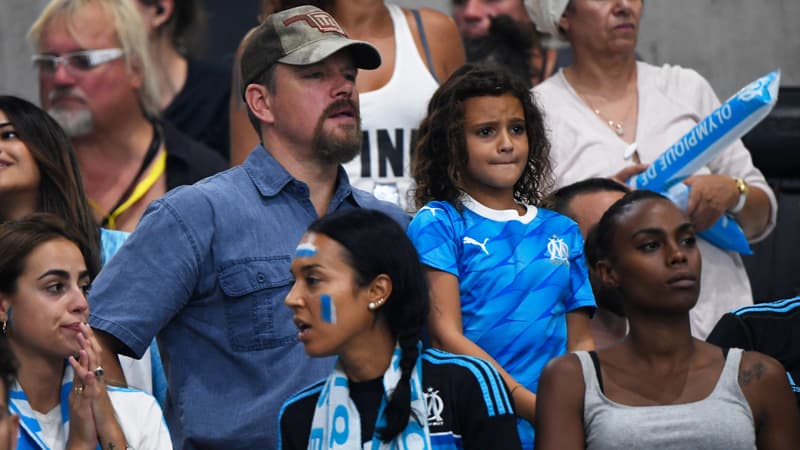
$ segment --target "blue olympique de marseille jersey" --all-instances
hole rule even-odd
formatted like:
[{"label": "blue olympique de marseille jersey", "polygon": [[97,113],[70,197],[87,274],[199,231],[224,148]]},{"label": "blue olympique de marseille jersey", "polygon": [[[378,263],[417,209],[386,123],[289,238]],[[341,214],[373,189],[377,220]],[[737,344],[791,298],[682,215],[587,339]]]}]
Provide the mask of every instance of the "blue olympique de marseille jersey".
[{"label": "blue olympique de marseille jersey", "polygon": [[[523,217],[513,210],[491,210],[465,195],[463,212],[459,213],[451,203],[440,201],[430,202],[418,211],[406,231],[419,252],[422,263],[435,269],[450,273],[459,279],[463,334],[488,353],[516,380],[533,392],[537,392],[539,377],[544,366],[551,358],[565,353],[567,340],[566,313],[584,307],[596,308],[587,272],[583,251],[583,241],[577,224],[570,219],[555,212],[530,206]],[[526,421],[518,419],[518,428],[523,449],[532,449],[534,440],[534,428]]]},{"label": "blue olympique de marseille jersey", "polygon": [[563,215],[531,206],[523,217],[515,211],[492,210],[466,196],[461,214],[448,202],[434,201],[423,207],[409,225],[408,233],[425,265],[455,275],[459,280],[463,330],[465,336],[485,350],[519,382],[536,393],[540,372],[550,359],[566,352],[567,333],[565,313],[579,308],[595,306],[583,253],[583,241],[577,224]]}]

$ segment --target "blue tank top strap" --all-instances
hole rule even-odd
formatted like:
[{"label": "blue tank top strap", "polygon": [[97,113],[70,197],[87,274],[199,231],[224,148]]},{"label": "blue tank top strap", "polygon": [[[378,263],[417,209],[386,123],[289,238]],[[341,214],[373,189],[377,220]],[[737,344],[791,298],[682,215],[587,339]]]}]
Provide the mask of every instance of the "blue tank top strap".
[{"label": "blue tank top strap", "polygon": [[414,8],[411,11],[415,19],[419,33],[420,39],[425,53],[426,61],[429,70],[434,79],[438,84],[440,81],[435,73],[429,46],[424,29],[420,13],[418,9]]}]

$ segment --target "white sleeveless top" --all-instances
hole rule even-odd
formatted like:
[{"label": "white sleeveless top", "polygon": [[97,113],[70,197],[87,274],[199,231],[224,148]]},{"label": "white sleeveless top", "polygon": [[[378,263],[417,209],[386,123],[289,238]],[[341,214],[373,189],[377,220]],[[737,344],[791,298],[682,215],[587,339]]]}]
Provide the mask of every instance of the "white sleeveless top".
[{"label": "white sleeveless top", "polygon": [[755,428],[751,410],[739,385],[738,376],[742,349],[730,349],[718,382],[710,395],[702,400],[683,404],[652,406],[630,406],[617,403],[607,398],[600,390],[591,356],[586,351],[576,352],[581,364],[585,384],[584,407],[584,426],[587,450],[624,449],[707,449],[732,450],[756,448]]},{"label": "white sleeveless top", "polygon": [[361,154],[344,166],[352,185],[372,193],[382,200],[389,200],[405,209],[414,202],[407,199],[408,190],[412,183],[410,172],[410,157],[419,124],[426,114],[428,102],[438,85],[419,53],[402,9],[395,5],[386,3],[393,22],[395,41],[395,60],[394,71],[388,83],[379,89],[360,94],[360,107],[363,135]]}]

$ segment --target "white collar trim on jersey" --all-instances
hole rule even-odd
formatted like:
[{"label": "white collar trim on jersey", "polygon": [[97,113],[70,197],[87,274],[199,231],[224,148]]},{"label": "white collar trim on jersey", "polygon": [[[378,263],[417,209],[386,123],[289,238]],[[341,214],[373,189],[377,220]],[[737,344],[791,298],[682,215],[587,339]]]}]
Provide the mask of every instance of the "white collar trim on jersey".
[{"label": "white collar trim on jersey", "polygon": [[491,220],[499,222],[518,221],[524,224],[528,224],[536,218],[538,212],[537,208],[531,205],[521,204],[527,208],[526,214],[520,216],[516,210],[498,210],[490,208],[480,203],[469,195],[464,193],[461,201],[464,207],[481,216]]}]

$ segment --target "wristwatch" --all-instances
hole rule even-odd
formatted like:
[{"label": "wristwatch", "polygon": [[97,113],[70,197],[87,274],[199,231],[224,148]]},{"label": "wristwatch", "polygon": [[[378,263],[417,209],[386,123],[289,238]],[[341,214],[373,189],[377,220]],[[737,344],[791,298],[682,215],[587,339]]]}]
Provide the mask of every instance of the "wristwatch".
[{"label": "wristwatch", "polygon": [[728,211],[732,214],[736,214],[740,212],[744,207],[747,199],[747,195],[749,191],[749,187],[747,183],[741,178],[736,178],[735,180],[737,191],[738,189],[739,195],[738,200],[735,206]]}]

